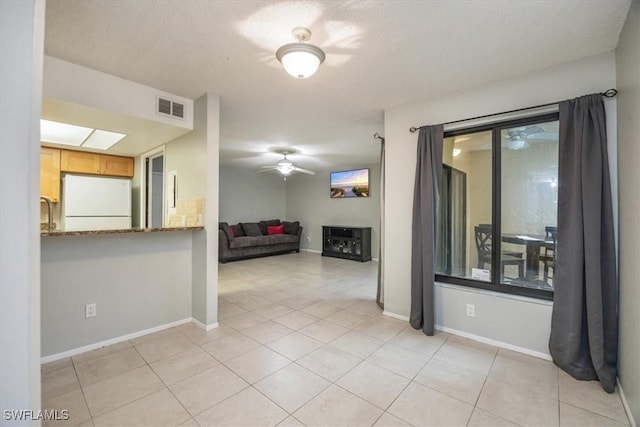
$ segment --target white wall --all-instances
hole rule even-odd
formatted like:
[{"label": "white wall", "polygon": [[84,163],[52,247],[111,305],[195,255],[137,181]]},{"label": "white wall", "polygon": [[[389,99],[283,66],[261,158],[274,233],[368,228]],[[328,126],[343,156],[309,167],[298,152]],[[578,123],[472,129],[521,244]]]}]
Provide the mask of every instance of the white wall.
[{"label": "white wall", "polygon": [[[379,253],[380,209],[380,164],[337,166],[330,170],[317,171],[315,175],[296,174],[287,181],[286,218],[291,221],[299,220],[304,227],[301,248],[322,251],[322,225],[364,226],[372,228],[372,257],[377,259]],[[370,198],[354,198],[334,199],[330,198],[330,172],[351,169],[366,168],[370,168]]]},{"label": "white wall", "polygon": [[165,145],[165,172],[178,171],[178,198],[184,200],[196,199],[205,196],[206,188],[206,153],[207,149],[206,136],[206,97],[204,96],[194,101],[195,114],[194,127],[193,131],[171,141]]},{"label": "white wall", "polygon": [[[208,329],[217,326],[218,312],[218,239],[219,185],[219,155],[220,133],[220,97],[207,92],[206,96],[206,177],[205,220],[204,224],[206,232],[205,245],[205,257],[204,261],[206,269],[205,298],[206,321],[202,322]],[[194,287],[198,285],[195,281]]]},{"label": "white wall", "polygon": [[[257,174],[252,170],[223,166],[220,169],[220,221],[236,224],[240,222],[252,222],[271,219],[284,219],[286,214],[286,183],[280,175],[272,172]],[[297,179],[298,175],[290,177],[289,182]]]},{"label": "white wall", "polygon": [[640,185],[640,146],[639,142],[640,128],[640,1],[633,2],[616,51],[618,93],[619,179],[619,215],[620,239],[619,252],[620,268],[619,275],[620,285],[619,378],[631,413],[636,423],[640,423],[640,333],[638,327],[640,323],[640,264],[637,259],[640,237],[640,198],[638,197]]},{"label": "white wall", "polygon": [[[87,68],[49,56],[45,56],[45,63],[46,73],[43,84],[44,96],[50,98],[66,101],[99,109],[153,121],[187,129],[193,129],[193,101],[188,99],[111,75]],[[184,120],[165,116],[155,113],[156,109],[155,105],[157,96],[163,96],[167,98],[184,104]]]},{"label": "white wall", "polygon": [[[42,353],[44,357],[115,338],[191,317],[192,255],[192,232],[156,232],[98,235],[42,237],[42,283],[41,287],[42,305]],[[84,311],[87,303],[97,303],[97,317],[86,319]]]},{"label": "white wall", "polygon": [[[417,145],[417,133],[410,133],[408,127],[440,123],[542,104],[602,91],[615,86],[615,59],[613,53],[608,53],[554,67],[467,91],[385,110],[386,164],[385,258],[384,262],[385,292],[385,311],[407,317],[410,310],[410,275],[412,206]],[[475,329],[473,334],[514,345],[512,337],[517,333],[528,334],[531,326],[525,330],[521,329],[517,313],[505,312],[495,323],[489,322],[486,328]],[[612,176],[616,177],[616,137],[615,100],[606,101],[609,144]],[[446,313],[461,313],[458,302],[449,289],[443,289],[436,310],[436,316]],[[550,327],[550,311],[544,306],[531,306],[533,322],[544,336],[548,336]],[[467,302],[476,304],[476,310],[500,313],[504,306],[504,299],[496,297],[482,299],[474,297]],[[548,353],[547,345],[530,340],[518,345],[524,348],[543,353]],[[470,325],[459,323],[463,333],[472,329]],[[617,193],[614,188],[614,205],[617,205]],[[447,327],[453,320],[447,320],[443,326]]]},{"label": "white wall", "polygon": [[[40,255],[39,228],[39,152],[40,148],[39,121],[41,106],[45,3],[38,1],[0,1],[0,250],[0,400],[2,409],[40,409],[40,276],[39,259]],[[19,422],[5,420],[3,415],[0,425],[31,425],[29,421]]]}]

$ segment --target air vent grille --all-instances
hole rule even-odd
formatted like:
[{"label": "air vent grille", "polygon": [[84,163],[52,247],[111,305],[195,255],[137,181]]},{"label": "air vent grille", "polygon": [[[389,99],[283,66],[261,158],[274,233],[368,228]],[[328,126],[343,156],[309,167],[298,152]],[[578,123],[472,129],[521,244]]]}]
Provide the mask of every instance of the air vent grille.
[{"label": "air vent grille", "polygon": [[179,103],[173,102],[172,103],[172,115],[176,117],[183,118],[184,118],[184,105]]},{"label": "air vent grille", "polygon": [[164,114],[171,115],[171,101],[166,99],[160,98],[158,98],[158,112]]},{"label": "air vent grille", "polygon": [[157,113],[170,116],[176,118],[184,119],[184,104],[178,103],[164,98],[158,97],[157,100]]}]

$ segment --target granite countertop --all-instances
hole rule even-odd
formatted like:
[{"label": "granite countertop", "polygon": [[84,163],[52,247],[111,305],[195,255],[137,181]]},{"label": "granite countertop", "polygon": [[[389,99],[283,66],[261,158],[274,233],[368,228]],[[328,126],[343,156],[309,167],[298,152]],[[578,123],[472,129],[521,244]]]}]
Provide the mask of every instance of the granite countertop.
[{"label": "granite countertop", "polygon": [[93,235],[119,234],[134,233],[170,232],[181,231],[192,231],[203,230],[204,226],[192,226],[190,227],[180,227],[158,228],[133,228],[129,229],[107,230],[74,231],[55,231],[49,232],[45,231],[41,231],[41,236],[53,237],[56,236],[70,236]]}]

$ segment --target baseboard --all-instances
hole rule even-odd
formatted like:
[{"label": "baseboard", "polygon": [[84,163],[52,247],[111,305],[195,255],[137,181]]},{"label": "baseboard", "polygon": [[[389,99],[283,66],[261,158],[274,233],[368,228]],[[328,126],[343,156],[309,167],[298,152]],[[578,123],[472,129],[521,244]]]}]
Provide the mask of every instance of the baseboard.
[{"label": "baseboard", "polygon": [[393,313],[387,311],[383,311],[383,315],[386,316],[397,319],[409,322],[409,317]]},{"label": "baseboard", "polygon": [[315,250],[306,248],[302,248],[299,250],[306,252],[321,254],[322,252],[323,251]]},{"label": "baseboard", "polygon": [[552,361],[551,355],[533,350],[517,346],[507,343],[499,341],[473,334],[439,325],[434,325],[434,329],[444,332],[459,336],[483,343],[510,350],[546,360]]},{"label": "baseboard", "polygon": [[129,334],[106,340],[84,346],[58,353],[47,356],[41,357],[41,364],[44,364],[68,357],[74,356],[82,353],[136,338],[153,333],[191,322],[192,322],[196,319],[190,318],[186,318],[180,320],[161,325]]},{"label": "baseboard", "polygon": [[617,385],[623,406],[625,411],[631,427],[637,427],[636,421],[634,419],[632,414],[631,409],[629,406],[622,387],[620,383],[619,378],[617,378]]},{"label": "baseboard", "polygon": [[193,323],[201,329],[205,331],[209,331],[219,327],[219,323],[218,322],[211,324],[206,325],[198,320],[192,317],[191,322]]}]

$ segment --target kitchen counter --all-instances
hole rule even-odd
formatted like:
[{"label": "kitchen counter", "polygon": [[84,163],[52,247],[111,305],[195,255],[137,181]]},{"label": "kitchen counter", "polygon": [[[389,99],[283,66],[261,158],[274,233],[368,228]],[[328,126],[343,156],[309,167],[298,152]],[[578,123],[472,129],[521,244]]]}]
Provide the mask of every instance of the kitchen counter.
[{"label": "kitchen counter", "polygon": [[45,237],[68,236],[97,235],[125,234],[134,233],[144,233],[167,232],[194,231],[203,230],[204,226],[194,226],[190,227],[180,227],[158,228],[133,228],[129,229],[107,230],[72,231],[54,231],[50,232],[46,231],[41,231],[41,236]]}]

